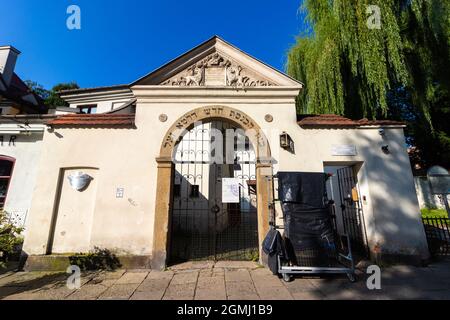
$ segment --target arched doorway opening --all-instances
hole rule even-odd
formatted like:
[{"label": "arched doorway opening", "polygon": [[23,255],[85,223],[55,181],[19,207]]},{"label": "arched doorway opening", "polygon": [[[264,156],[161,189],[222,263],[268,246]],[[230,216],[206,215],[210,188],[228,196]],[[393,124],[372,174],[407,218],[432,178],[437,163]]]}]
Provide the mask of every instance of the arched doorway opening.
[{"label": "arched doorway opening", "polygon": [[227,121],[214,120],[206,122],[197,122],[186,131],[174,148],[174,160],[173,189],[171,204],[170,247],[169,263],[175,263],[192,260],[258,260],[259,255],[257,213],[256,180],[256,152],[242,129]]},{"label": "arched doorway opening", "polygon": [[[237,128],[242,128],[255,152],[255,162],[257,227],[259,256],[262,263],[260,245],[269,228],[269,196],[272,191],[272,162],[269,144],[263,132],[254,120],[244,113],[236,109],[224,106],[207,106],[192,110],[181,117],[170,127],[163,139],[159,156],[156,160],[158,164],[157,177],[156,198],[152,252],[152,268],[161,270],[165,268],[170,258],[172,216],[174,193],[178,187],[174,187],[175,183],[175,149],[186,132],[200,122],[223,121]],[[194,195],[198,192],[194,190]]]}]

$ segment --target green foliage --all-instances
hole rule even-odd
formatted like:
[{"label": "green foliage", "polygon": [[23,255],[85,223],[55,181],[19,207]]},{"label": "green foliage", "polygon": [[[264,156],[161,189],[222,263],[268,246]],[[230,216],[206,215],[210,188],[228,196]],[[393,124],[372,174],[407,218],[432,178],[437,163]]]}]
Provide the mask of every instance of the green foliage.
[{"label": "green foliage", "polygon": [[95,247],[93,251],[86,254],[82,253],[76,254],[69,257],[70,264],[79,266],[81,270],[113,270],[121,267],[120,261],[114,253],[107,249],[103,249]]},{"label": "green foliage", "polygon": [[423,218],[432,217],[447,218],[448,216],[448,215],[445,209],[437,209],[425,208],[420,210]]},{"label": "green foliage", "polygon": [[[304,82],[306,88],[297,99],[299,111],[303,113],[331,113],[344,115],[351,118],[393,118],[410,122],[407,132],[408,143],[417,147],[417,154],[424,167],[434,164],[439,164],[450,167],[450,92],[450,78],[447,73],[450,68],[450,1],[435,0],[304,0],[301,8],[306,15],[306,21],[311,29],[300,35],[288,53],[286,68],[288,74]],[[377,5],[381,11],[381,29],[368,28],[367,22],[371,13],[366,11],[369,5]]]},{"label": "green foliage", "polygon": [[47,99],[50,93],[48,90],[47,90],[41,85],[36,82],[29,80],[25,80],[24,82],[30,90],[44,100]]},{"label": "green foliage", "polygon": [[[303,112],[316,113],[330,113],[369,117],[373,118],[379,113],[386,114],[388,109],[386,97],[392,81],[403,83],[407,80],[407,72],[404,64],[399,26],[396,21],[394,0],[337,0],[333,1],[325,0],[304,0],[302,8],[306,13],[307,21],[312,28],[311,32],[300,36],[288,54],[287,65],[287,73],[305,82],[307,89],[302,95],[299,100],[300,107]],[[370,29],[367,25],[368,16],[366,10],[369,5],[378,5],[383,13],[382,29]]]},{"label": "green foliage", "polygon": [[420,167],[428,167],[437,163],[450,168],[450,107],[450,78],[448,74],[450,67],[450,2],[435,0],[416,0],[402,12],[401,20],[405,59],[409,74],[407,89],[411,95],[410,103],[413,111],[416,115],[409,128],[413,144],[418,147],[418,151],[421,155],[419,163]]},{"label": "green foliage", "polygon": [[45,101],[45,104],[50,107],[68,106],[68,102],[67,104],[63,99],[61,99],[59,95],[59,91],[73,89],[77,89],[80,87],[74,82],[70,82],[72,83],[61,83],[56,85],[51,89],[48,97]]},{"label": "green foliage", "polygon": [[0,268],[4,268],[9,259],[16,254],[19,248],[23,241],[22,237],[20,235],[23,229],[15,226],[10,222],[6,213],[3,209],[0,213]]},{"label": "green foliage", "polygon": [[30,89],[33,92],[43,99],[46,106],[50,107],[69,106],[64,100],[59,97],[59,92],[63,90],[77,89],[79,88],[78,84],[74,82],[66,83],[61,83],[56,85],[50,90],[45,89],[44,87],[36,82],[30,80],[26,80],[25,83]]}]

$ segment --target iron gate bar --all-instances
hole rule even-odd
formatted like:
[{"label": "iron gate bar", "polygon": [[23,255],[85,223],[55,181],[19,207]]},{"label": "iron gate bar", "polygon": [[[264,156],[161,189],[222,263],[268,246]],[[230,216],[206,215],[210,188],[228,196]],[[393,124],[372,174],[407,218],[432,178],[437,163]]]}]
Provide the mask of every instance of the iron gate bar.
[{"label": "iron gate bar", "polygon": [[357,188],[357,183],[355,175],[354,177],[353,167],[345,167],[337,170],[339,190],[341,201],[341,208],[344,232],[349,235],[354,252],[365,257],[369,257],[369,251],[367,241],[367,239],[360,201],[353,201],[352,194],[353,188]]},{"label": "iron gate bar", "polygon": [[428,246],[430,253],[433,257],[444,257],[450,255],[450,222],[449,218],[439,217],[423,217],[422,219],[427,239]]},{"label": "iron gate bar", "polygon": [[[249,190],[245,180],[256,179],[256,162],[253,150],[235,151],[235,164],[211,164],[209,160],[209,150],[211,142],[211,135],[208,127],[212,125],[222,131],[232,128],[228,123],[214,121],[209,125],[202,124],[188,131],[179,142],[175,150],[175,184],[180,183],[180,197],[173,197],[171,211],[172,216],[171,239],[171,261],[176,262],[182,260],[256,260],[259,251],[257,227],[256,195],[245,194]],[[240,204],[223,204],[221,197],[221,181],[222,177],[234,177],[240,179]],[[199,198],[192,198],[188,195],[192,184],[199,186]]]}]

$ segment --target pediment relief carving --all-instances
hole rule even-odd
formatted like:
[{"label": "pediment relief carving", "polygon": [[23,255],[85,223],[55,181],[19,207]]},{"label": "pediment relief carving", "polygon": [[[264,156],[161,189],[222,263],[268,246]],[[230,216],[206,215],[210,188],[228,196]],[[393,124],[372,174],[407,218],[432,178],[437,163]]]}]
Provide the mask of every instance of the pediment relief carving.
[{"label": "pediment relief carving", "polygon": [[271,86],[276,85],[267,79],[263,79],[250,70],[248,70],[237,63],[224,57],[220,54],[216,52],[209,55],[178,74],[163,82],[161,85],[168,86],[209,86],[209,85],[241,87]]}]

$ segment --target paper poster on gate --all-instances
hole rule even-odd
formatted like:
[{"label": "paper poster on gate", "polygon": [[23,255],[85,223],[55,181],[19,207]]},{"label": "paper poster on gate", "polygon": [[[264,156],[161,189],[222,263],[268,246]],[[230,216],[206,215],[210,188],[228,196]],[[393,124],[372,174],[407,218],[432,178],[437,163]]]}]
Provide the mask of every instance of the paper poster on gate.
[{"label": "paper poster on gate", "polygon": [[233,178],[222,178],[222,203],[239,203],[240,201],[239,183],[239,179]]}]

